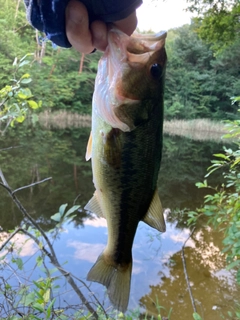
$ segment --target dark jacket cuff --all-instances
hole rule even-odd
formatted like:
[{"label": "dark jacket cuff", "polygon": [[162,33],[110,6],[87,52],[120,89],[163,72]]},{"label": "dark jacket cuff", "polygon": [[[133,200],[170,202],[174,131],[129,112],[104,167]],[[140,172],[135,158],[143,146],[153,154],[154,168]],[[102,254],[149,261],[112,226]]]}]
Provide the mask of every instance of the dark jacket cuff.
[{"label": "dark jacket cuff", "polygon": [[65,10],[67,5],[70,0],[51,0],[53,1],[48,0],[44,1],[44,0],[40,1],[36,0],[24,0],[27,11],[27,18],[34,28],[45,33],[48,39],[49,39],[54,43],[59,46],[67,48],[72,47],[68,40],[66,35],[65,26]]}]

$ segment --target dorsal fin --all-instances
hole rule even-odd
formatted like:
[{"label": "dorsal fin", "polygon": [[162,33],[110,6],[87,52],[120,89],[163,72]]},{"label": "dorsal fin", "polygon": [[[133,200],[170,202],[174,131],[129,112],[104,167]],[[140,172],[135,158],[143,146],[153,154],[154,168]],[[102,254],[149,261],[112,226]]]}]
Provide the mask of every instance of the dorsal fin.
[{"label": "dorsal fin", "polygon": [[164,221],[163,211],[160,199],[156,188],[154,195],[147,213],[143,220],[146,223],[150,226],[156,229],[161,232],[165,232],[166,230],[165,219]]}]

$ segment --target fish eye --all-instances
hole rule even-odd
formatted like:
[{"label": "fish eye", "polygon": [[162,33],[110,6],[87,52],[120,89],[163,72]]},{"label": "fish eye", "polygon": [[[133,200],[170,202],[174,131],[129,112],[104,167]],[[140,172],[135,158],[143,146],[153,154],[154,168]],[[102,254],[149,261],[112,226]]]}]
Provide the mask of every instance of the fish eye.
[{"label": "fish eye", "polygon": [[160,64],[154,63],[156,64],[153,64],[150,68],[150,72],[154,79],[155,77],[156,79],[160,77],[162,74],[162,68]]}]

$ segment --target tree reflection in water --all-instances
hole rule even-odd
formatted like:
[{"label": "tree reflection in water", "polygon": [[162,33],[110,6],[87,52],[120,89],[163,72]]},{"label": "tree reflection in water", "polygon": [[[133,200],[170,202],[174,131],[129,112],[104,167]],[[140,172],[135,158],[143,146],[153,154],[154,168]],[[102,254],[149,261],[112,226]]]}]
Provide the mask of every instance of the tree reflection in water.
[{"label": "tree reflection in water", "polygon": [[[211,228],[207,227],[196,231],[186,244],[185,251],[186,266],[192,292],[198,312],[204,319],[219,320],[222,315],[227,316],[227,311],[232,310],[239,297],[240,291],[235,282],[235,275],[224,269],[225,265],[225,256],[220,252],[222,245],[221,243],[222,239],[218,232],[214,232]],[[163,268],[158,273],[160,280],[157,285],[150,285],[150,292],[140,299],[140,305],[148,310],[149,314],[157,316],[156,301],[167,310],[173,309],[171,318],[181,320],[192,319],[193,309],[188,291],[184,273],[181,251],[178,251],[169,257],[168,261],[164,263]],[[187,237],[181,239],[171,234],[174,241],[180,241],[184,242]]]},{"label": "tree reflection in water", "polygon": [[[192,319],[193,311],[184,274],[181,253],[181,247],[191,231],[186,226],[186,220],[180,213],[189,208],[194,209],[202,204],[205,190],[200,190],[195,187],[196,181],[202,181],[213,153],[217,153],[223,148],[219,143],[193,141],[182,137],[175,137],[165,136],[164,140],[163,157],[159,178],[158,189],[163,206],[171,209],[172,213],[167,216],[167,232],[161,235],[140,224],[133,247],[134,261],[130,304],[130,308],[136,308],[139,304],[151,314],[156,316],[156,300],[168,310],[173,307],[172,320]],[[83,208],[92,195],[93,189],[91,171],[91,164],[85,162],[85,151],[90,129],[43,130],[36,127],[28,127],[18,130],[10,130],[4,138],[0,137],[1,150],[10,146],[21,146],[17,148],[0,151],[0,161],[1,167],[11,187],[15,189],[52,175],[52,181],[23,191],[19,191],[19,198],[28,211],[39,223],[46,232],[54,227],[54,222],[50,218],[58,209],[61,204],[66,203],[71,205],[76,197],[80,194],[77,203]],[[239,293],[234,283],[234,275],[224,270],[225,258],[220,252],[222,238],[220,233],[205,227],[203,220],[185,246],[185,255],[187,268],[193,294],[199,314],[204,316],[204,319],[219,320],[221,315],[225,315],[234,305],[234,300],[237,300]],[[87,212],[81,209],[72,224],[65,226],[68,233],[61,234],[54,244],[57,254],[63,254],[68,257],[69,268],[76,271],[79,277],[85,277],[91,264],[79,250],[83,248],[80,243],[85,243],[87,255],[92,247],[102,250],[106,239],[106,227],[102,225],[94,225]],[[1,226],[5,232],[23,223],[22,217],[13,205],[6,193],[0,190],[0,216]],[[209,182],[213,185],[221,184],[221,175],[218,173],[210,178],[215,180]],[[91,286],[105,300],[104,289],[101,285]],[[96,256],[101,252],[95,252]]]}]

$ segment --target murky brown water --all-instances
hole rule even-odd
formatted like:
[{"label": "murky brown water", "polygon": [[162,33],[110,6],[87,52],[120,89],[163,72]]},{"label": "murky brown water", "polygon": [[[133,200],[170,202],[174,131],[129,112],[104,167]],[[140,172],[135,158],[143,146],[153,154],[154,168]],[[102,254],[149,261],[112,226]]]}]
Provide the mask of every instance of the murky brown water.
[{"label": "murky brown water", "polygon": [[[186,208],[194,209],[202,203],[205,190],[198,190],[195,186],[195,182],[203,180],[206,169],[209,165],[212,154],[221,151],[222,145],[216,143],[195,141],[184,138],[166,136],[164,140],[163,160],[160,172],[158,189],[163,206],[172,210],[166,214],[167,231],[162,235],[140,222],[133,248],[133,270],[129,309],[140,308],[141,313],[146,310],[149,315],[157,316],[158,305],[163,306],[166,310],[161,309],[161,315],[166,316],[172,307],[171,319],[184,320],[192,319],[193,310],[183,268],[182,247],[191,232],[186,224],[187,217],[180,213]],[[15,148],[0,152],[0,165],[9,183],[14,189],[50,176],[54,179],[49,182],[17,192],[19,197],[27,209],[46,231],[54,227],[54,223],[50,218],[58,209],[61,204],[66,203],[72,204],[75,198],[80,194],[77,203],[83,207],[92,195],[93,189],[90,163],[85,162],[85,147],[88,139],[89,129],[81,129],[50,131],[29,128],[24,131],[10,131],[5,138],[0,138],[0,150],[9,146],[18,146]],[[185,251],[186,265],[192,292],[198,312],[206,320],[219,320],[223,314],[228,320],[227,311],[232,310],[240,292],[235,285],[234,274],[225,270],[225,258],[221,253],[222,234],[207,227],[203,221],[196,229],[191,238],[186,242]],[[64,232],[60,233],[54,243],[54,247],[61,262],[69,261],[64,267],[80,278],[85,279],[88,271],[106,244],[107,238],[106,220],[89,217],[83,209],[73,222],[64,226]],[[0,188],[0,224],[4,231],[11,229],[23,222],[22,216],[14,206],[4,190]],[[38,249],[29,240],[20,255],[32,266],[35,258],[30,259]],[[109,304],[105,294],[105,289],[99,284],[92,284],[91,289],[107,307]],[[211,178],[213,184],[221,183],[221,175],[216,175]],[[72,293],[64,299],[70,299],[71,303],[77,303],[77,299]],[[18,239],[20,245],[25,239]],[[68,289],[63,287],[64,293]]]}]

